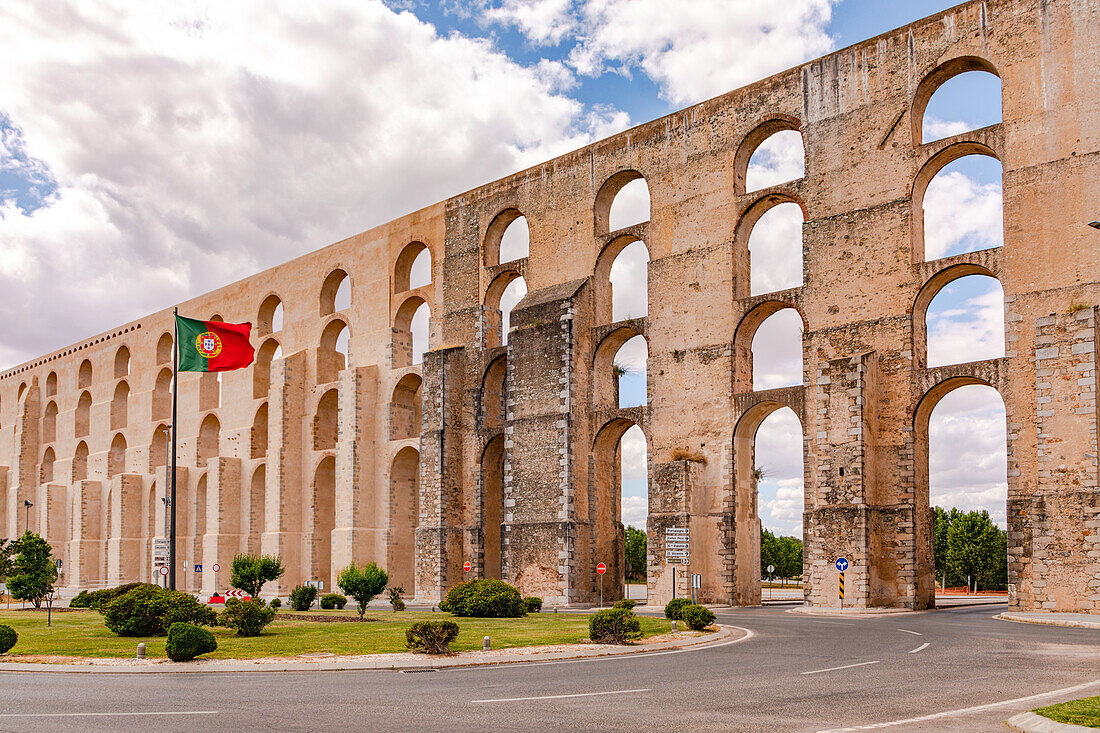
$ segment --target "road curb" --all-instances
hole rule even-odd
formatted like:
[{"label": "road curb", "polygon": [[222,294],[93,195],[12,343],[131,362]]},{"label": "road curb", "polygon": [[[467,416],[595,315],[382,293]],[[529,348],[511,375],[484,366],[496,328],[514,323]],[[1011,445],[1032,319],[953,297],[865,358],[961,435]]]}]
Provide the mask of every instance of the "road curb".
[{"label": "road curb", "polygon": [[1010,718],[1005,722],[1013,729],[1027,733],[1067,733],[1096,731],[1098,729],[1072,724],[1060,723],[1032,712],[1024,712]]},{"label": "road curb", "polygon": [[785,613],[814,616],[847,617],[853,618],[907,614],[913,614],[923,612],[909,609],[875,608],[866,608],[844,609],[820,607],[805,606],[788,609]]},{"label": "road curb", "polygon": [[293,661],[270,663],[251,662],[247,660],[212,660],[199,663],[161,663],[142,665],[57,664],[30,662],[0,662],[0,672],[91,674],[170,674],[373,670],[407,672],[432,671],[439,669],[459,667],[479,667],[523,663],[553,662],[594,658],[610,658],[661,652],[696,650],[712,645],[736,642],[751,637],[753,633],[736,626],[718,625],[718,631],[688,640],[674,640],[636,647],[613,647],[544,653],[520,653],[483,660],[476,659],[477,651],[463,652],[454,657],[427,657],[410,664],[406,654],[379,654],[352,661],[336,662],[311,662]]},{"label": "road curb", "polygon": [[1004,612],[993,617],[997,619],[1015,622],[1071,628],[1079,628],[1100,630],[1100,619],[1093,621],[1071,619],[1049,618],[1044,618],[1040,615],[1028,615],[1017,612]]}]

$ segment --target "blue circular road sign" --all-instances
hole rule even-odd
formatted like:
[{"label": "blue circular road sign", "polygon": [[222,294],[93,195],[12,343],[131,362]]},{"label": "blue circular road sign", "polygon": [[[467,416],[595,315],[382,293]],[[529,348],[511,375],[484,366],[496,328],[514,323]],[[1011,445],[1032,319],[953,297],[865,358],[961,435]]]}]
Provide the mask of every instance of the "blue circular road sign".
[{"label": "blue circular road sign", "polygon": [[835,565],[838,570],[842,572],[846,571],[849,566],[849,563],[847,559],[843,557],[839,557],[836,561]]}]

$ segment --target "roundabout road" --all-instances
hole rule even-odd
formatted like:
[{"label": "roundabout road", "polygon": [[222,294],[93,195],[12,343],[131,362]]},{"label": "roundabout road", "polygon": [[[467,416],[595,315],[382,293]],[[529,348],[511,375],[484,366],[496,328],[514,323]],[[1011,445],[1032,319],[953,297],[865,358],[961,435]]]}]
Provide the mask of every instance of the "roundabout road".
[{"label": "roundabout road", "polygon": [[[0,731],[276,729],[283,730],[490,731],[667,730],[821,731],[830,729],[920,731],[1005,731],[1002,721],[1016,712],[1063,699],[1100,694],[1100,631],[1012,623],[991,618],[1005,606],[981,606],[916,613],[855,618],[817,617],[788,613],[782,608],[733,609],[719,613],[719,622],[752,630],[753,636],[738,643],[673,653],[402,673],[377,671],[159,675],[0,673]],[[1019,699],[1060,690],[1064,692],[1036,699]]]}]

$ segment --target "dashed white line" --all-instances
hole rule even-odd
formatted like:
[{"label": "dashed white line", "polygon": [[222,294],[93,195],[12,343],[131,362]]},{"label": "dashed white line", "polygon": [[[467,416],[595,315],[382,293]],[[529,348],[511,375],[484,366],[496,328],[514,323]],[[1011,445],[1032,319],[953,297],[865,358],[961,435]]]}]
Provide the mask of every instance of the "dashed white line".
[{"label": "dashed white line", "polygon": [[930,642],[927,642],[908,652],[910,654],[916,653],[926,648],[930,645]]},{"label": "dashed white line", "polygon": [[920,636],[924,635],[922,633],[905,629],[900,629],[900,628],[896,630],[906,633],[914,635]]},{"label": "dashed white line", "polygon": [[189,715],[217,715],[220,711],[137,711],[135,712],[85,712],[63,713],[0,713],[0,718],[72,717],[119,717],[142,716]]},{"label": "dashed white line", "polygon": [[526,701],[546,700],[611,695],[617,694],[640,693],[652,691],[648,688],[643,689],[621,690],[568,694],[530,697],[524,697],[493,699],[471,700],[470,703],[496,703]]},{"label": "dashed white line", "polygon": [[869,661],[834,667],[823,669],[801,672],[800,675],[808,675],[859,667],[881,663],[877,660],[875,661]]}]

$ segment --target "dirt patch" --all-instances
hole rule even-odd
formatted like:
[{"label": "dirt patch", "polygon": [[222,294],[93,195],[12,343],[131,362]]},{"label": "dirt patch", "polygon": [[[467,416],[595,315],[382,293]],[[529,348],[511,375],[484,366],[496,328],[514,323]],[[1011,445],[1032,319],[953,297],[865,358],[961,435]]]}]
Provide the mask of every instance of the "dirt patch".
[{"label": "dirt patch", "polygon": [[376,618],[360,618],[357,616],[341,616],[333,615],[315,614],[308,612],[280,612],[276,614],[276,619],[288,619],[327,623],[342,622],[368,623],[380,621]]}]

